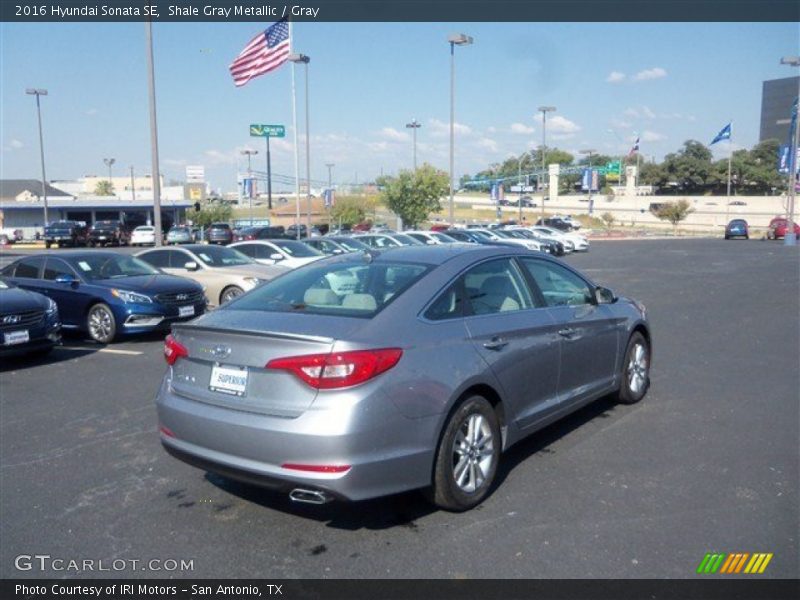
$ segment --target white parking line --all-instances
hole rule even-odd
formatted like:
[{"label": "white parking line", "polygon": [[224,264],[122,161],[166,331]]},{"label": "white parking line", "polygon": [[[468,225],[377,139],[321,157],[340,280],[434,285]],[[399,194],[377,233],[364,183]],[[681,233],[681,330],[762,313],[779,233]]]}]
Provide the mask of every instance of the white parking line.
[{"label": "white parking line", "polygon": [[[96,351],[101,352],[114,354],[127,355],[141,355],[144,353],[140,351],[120,350],[121,349],[102,348]],[[91,347],[86,346],[78,347],[64,346],[59,347],[64,350],[85,351],[91,351]]]}]

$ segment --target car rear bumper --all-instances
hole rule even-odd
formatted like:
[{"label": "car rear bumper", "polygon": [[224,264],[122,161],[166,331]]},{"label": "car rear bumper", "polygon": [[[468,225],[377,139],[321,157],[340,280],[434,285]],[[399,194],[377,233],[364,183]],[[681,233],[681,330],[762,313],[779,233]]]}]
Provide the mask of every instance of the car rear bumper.
[{"label": "car rear bumper", "polygon": [[[315,410],[314,405],[297,418],[273,417],[215,406],[181,397],[172,392],[166,377],[156,399],[162,443],[170,454],[189,464],[238,480],[285,492],[298,488],[324,491],[337,498],[354,501],[377,497],[430,485],[435,445],[438,439],[439,416],[411,420],[398,412],[393,403],[380,392],[353,404]],[[350,466],[345,472],[312,472],[283,468],[288,463],[309,465]]]}]

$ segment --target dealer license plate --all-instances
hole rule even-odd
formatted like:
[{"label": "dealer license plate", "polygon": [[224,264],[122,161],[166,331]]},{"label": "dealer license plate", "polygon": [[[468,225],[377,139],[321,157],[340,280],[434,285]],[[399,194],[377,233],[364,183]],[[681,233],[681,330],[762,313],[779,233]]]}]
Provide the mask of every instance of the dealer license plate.
[{"label": "dealer license plate", "polygon": [[30,339],[28,330],[22,330],[18,331],[9,332],[4,334],[4,345],[12,345],[24,343],[28,343]]},{"label": "dealer license plate", "polygon": [[183,317],[192,316],[195,314],[195,309],[193,305],[189,305],[191,306],[185,306],[179,307],[179,317]]},{"label": "dealer license plate", "polygon": [[209,387],[212,391],[216,391],[239,396],[244,396],[247,386],[248,372],[246,368],[215,366],[212,369]]}]

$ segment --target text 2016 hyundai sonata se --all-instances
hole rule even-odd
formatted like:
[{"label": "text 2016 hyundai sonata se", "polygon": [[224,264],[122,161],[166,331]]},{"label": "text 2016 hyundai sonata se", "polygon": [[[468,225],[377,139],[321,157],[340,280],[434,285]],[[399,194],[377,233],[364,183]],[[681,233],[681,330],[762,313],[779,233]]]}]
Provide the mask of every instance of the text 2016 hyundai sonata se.
[{"label": "text 2016 hyundai sonata se", "polygon": [[616,393],[623,403],[638,402],[649,386],[651,339],[644,307],[635,301],[618,298],[560,261],[521,248],[451,245],[402,248],[328,258],[281,276],[190,323],[175,325],[164,349],[169,368],[157,397],[161,439],[167,450],[184,461],[222,475],[288,492],[293,500],[320,503],[334,498],[358,500],[424,487],[438,507],[461,511],[476,505],[489,493],[502,452],[529,434],[605,394]]}]

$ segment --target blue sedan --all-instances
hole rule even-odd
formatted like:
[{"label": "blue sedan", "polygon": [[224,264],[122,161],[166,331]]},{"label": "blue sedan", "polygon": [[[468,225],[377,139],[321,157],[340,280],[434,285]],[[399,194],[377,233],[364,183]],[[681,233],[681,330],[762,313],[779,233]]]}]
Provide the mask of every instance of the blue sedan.
[{"label": "blue sedan", "polygon": [[0,357],[32,353],[44,354],[52,350],[53,346],[60,342],[60,323],[57,305],[50,299],[39,294],[17,288],[0,279]]},{"label": "blue sedan", "polygon": [[190,280],[165,274],[133,256],[101,251],[70,251],[55,256],[47,253],[20,258],[3,269],[2,275],[16,286],[48,296],[57,304],[63,328],[86,332],[98,343],[109,343],[119,336],[168,329],[172,323],[189,320],[205,312],[207,301],[202,286]]}]

